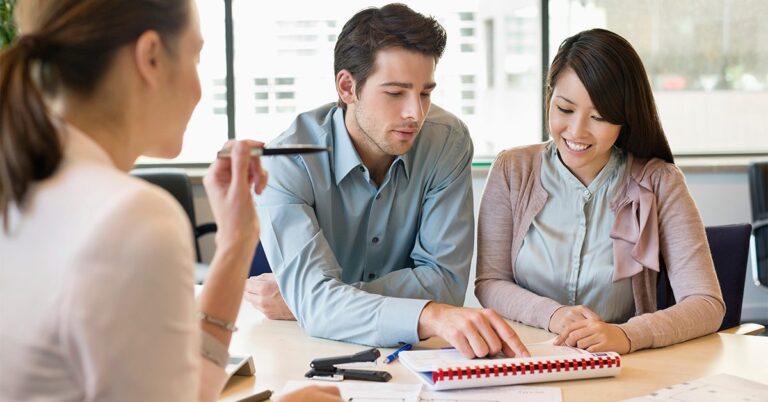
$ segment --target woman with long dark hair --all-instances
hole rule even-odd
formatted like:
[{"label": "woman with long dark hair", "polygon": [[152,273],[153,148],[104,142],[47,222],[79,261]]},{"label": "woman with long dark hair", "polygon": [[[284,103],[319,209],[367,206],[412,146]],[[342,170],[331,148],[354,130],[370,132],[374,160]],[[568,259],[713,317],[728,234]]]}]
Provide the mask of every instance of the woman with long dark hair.
[{"label": "woman with long dark hair", "polygon": [[[503,151],[494,162],[483,195],[479,214],[476,295],[484,306],[493,308],[506,317],[560,334],[555,342],[594,351],[614,351],[622,353],[680,342],[718,330],[724,314],[724,305],[707,242],[703,224],[680,170],[676,167],[657,112],[648,78],[639,57],[627,40],[605,29],[590,29],[563,41],[548,73],[546,93],[547,122],[552,141]],[[656,281],[661,270],[667,271],[677,304],[664,310],[656,311]]]},{"label": "woman with long dark hair", "polygon": [[[231,141],[232,158],[215,160],[204,182],[218,227],[216,253],[198,303],[194,299],[193,251],[188,220],[179,205],[165,192],[127,174],[139,155],[171,158],[179,154],[186,125],[201,95],[197,64],[202,43],[196,7],[192,0],[27,0],[19,3],[21,38],[0,54],[0,345],[0,400],[121,401],[215,401],[226,379],[227,352],[251,259],[259,238],[259,222],[252,203],[251,190],[261,193],[268,178],[249,149],[263,145],[253,141]],[[286,398],[296,400],[338,400],[338,391],[312,388]]]}]

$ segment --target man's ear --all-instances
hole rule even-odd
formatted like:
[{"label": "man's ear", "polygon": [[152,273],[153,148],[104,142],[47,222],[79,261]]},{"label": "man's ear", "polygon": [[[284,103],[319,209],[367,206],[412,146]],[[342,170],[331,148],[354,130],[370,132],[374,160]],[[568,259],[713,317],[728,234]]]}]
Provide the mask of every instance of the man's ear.
[{"label": "man's ear", "polygon": [[348,70],[344,69],[337,74],[336,79],[336,89],[340,99],[347,105],[355,103],[356,99],[356,83],[351,73]]},{"label": "man's ear", "polygon": [[152,87],[157,86],[161,79],[159,74],[161,61],[164,52],[162,40],[157,32],[152,30],[148,30],[141,34],[135,43],[134,52],[134,58],[137,68],[138,73],[142,80]]}]

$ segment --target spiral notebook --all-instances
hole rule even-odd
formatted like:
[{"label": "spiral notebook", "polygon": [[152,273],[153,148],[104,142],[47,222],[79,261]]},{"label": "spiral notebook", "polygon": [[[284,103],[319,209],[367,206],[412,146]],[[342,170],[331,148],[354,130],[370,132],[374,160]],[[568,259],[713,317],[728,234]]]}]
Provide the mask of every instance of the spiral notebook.
[{"label": "spiral notebook", "polygon": [[408,351],[399,353],[399,360],[428,386],[436,390],[441,390],[557,381],[614,376],[621,371],[621,356],[613,352],[590,353],[584,350],[563,346],[554,346],[550,344],[535,344],[527,346],[531,354],[529,358],[504,358],[466,359],[455,349]]}]

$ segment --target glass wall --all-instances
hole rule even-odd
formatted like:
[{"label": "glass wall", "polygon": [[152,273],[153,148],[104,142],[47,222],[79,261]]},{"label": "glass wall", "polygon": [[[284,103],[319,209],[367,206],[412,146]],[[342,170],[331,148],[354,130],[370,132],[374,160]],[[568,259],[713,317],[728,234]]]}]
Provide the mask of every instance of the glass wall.
[{"label": "glass wall", "polygon": [[[448,34],[447,48],[436,69],[437,87],[433,94],[433,102],[460,116],[470,128],[478,156],[494,156],[500,149],[541,139],[540,74],[540,19],[537,0],[493,1],[455,1],[423,0],[406,2],[416,11],[433,16],[443,25]],[[271,4],[269,12],[264,12],[262,3],[250,1],[234,1],[236,125],[237,137],[268,141],[286,129],[297,114],[336,100],[333,69],[333,52],[336,39],[344,23],[358,11],[369,6],[383,6],[387,1],[332,0],[319,2],[282,2]]]},{"label": "glass wall", "polygon": [[[768,136],[761,132],[768,124],[768,114],[761,110],[768,102],[768,27],[759,18],[768,14],[768,1],[760,0],[550,0],[548,4],[548,30],[550,60],[563,38],[587,28],[604,27],[625,36],[637,49],[650,76],[663,124],[675,154],[731,154],[768,152]],[[333,71],[333,51],[337,36],[346,20],[363,7],[384,5],[388,1],[339,0],[317,1],[287,1],[271,3],[267,12],[263,2],[245,0],[198,0],[205,43],[199,67],[204,95],[190,122],[182,154],[171,163],[208,163],[227,137],[225,30],[224,5],[230,1],[233,6],[235,107],[235,137],[269,141],[281,133],[299,113],[336,100]],[[413,0],[404,2],[417,11],[436,17],[448,32],[448,43],[443,59],[438,63],[433,101],[462,118],[471,130],[477,159],[490,158],[507,147],[540,141],[544,135],[542,124],[542,60],[541,0]],[[159,162],[144,158],[143,162]]]},{"label": "glass wall", "polygon": [[560,42],[571,34],[594,27],[601,27],[617,32],[629,40],[641,56],[652,84],[661,119],[673,151],[678,154],[768,153],[768,136],[764,131],[768,124],[768,114],[763,109],[768,103],[768,28],[761,19],[768,14],[768,0],[693,0],[675,1],[653,0],[550,0],[550,48],[552,57]]}]

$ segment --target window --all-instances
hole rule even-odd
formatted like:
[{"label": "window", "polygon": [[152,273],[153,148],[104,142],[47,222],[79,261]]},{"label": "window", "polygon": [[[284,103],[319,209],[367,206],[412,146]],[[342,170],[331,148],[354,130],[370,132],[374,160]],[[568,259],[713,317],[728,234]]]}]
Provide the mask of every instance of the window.
[{"label": "window", "polygon": [[[541,16],[541,0],[490,1],[486,0],[458,1],[414,0],[405,2],[416,11],[433,16],[445,27],[449,38],[446,51],[436,70],[437,85],[432,101],[461,117],[470,129],[474,141],[476,158],[490,158],[505,148],[540,141],[543,135],[542,72],[542,38],[547,37],[550,61],[562,39],[584,29],[601,26],[625,36],[638,50],[648,72],[664,127],[675,154],[768,153],[768,136],[761,133],[768,124],[768,114],[761,111],[768,101],[768,29],[759,17],[768,14],[768,1],[681,0],[672,2],[660,0],[548,0],[548,15]],[[346,21],[362,8],[387,4],[388,0],[329,0],[325,2],[276,2],[265,13],[262,3],[245,0],[198,1],[206,43],[199,67],[204,95],[190,122],[182,153],[174,162],[208,162],[227,137],[227,109],[224,4],[230,2],[233,6],[235,107],[234,136],[270,141],[288,127],[297,114],[336,100],[333,69],[333,51],[337,35]],[[541,29],[543,17],[547,19],[549,29],[545,36]],[[141,162],[157,162],[143,157]]]},{"label": "window", "polygon": [[768,29],[762,19],[768,12],[768,2],[757,0],[726,1],[720,0],[689,0],[683,1],[637,0],[629,2],[621,0],[551,0],[550,5],[550,49],[553,53],[565,37],[590,27],[602,27],[616,32],[629,40],[642,58],[651,82],[662,122],[674,154],[768,153],[768,136],[764,132],[768,122],[768,114],[763,111],[768,102]]},{"label": "window", "polygon": [[[511,2],[445,2],[433,0],[407,1],[415,11],[434,16],[446,28],[449,38],[445,53],[436,70],[437,87],[433,94],[433,102],[460,116],[468,126],[474,139],[476,155],[490,157],[507,147],[541,140],[540,84],[541,80],[538,0],[527,0]],[[333,0],[322,2],[303,2],[300,8],[291,2],[272,3],[268,14],[259,2],[233,0],[235,65],[236,131],[238,137],[269,141],[286,129],[297,114],[337,100],[334,84],[333,53],[336,37],[346,21],[359,10],[371,6],[382,6],[389,1]],[[516,33],[514,40],[528,45],[512,57],[504,56],[489,60],[482,44],[494,43],[496,54],[504,55],[510,39],[506,32]],[[489,70],[497,75],[496,82],[506,82],[506,74],[513,73],[519,82],[499,88],[491,88],[486,85]],[[489,34],[500,37],[490,43],[480,36],[487,20],[494,20],[499,29]],[[254,80],[259,81],[257,89],[248,86]],[[486,63],[496,63],[492,69]]]}]

